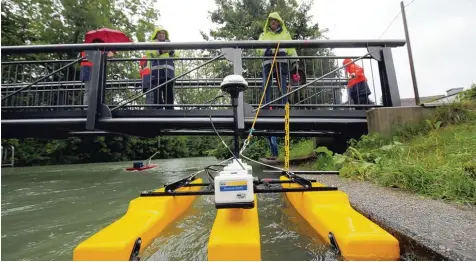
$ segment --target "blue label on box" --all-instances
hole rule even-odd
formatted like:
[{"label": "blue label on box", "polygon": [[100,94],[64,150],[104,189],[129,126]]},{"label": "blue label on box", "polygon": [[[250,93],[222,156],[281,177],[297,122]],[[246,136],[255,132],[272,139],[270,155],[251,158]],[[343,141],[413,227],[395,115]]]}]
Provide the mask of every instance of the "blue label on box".
[{"label": "blue label on box", "polygon": [[220,186],[220,191],[242,191],[247,190],[247,186],[246,185],[244,186]]},{"label": "blue label on box", "polygon": [[220,185],[220,191],[242,191],[247,190],[247,181],[228,181],[226,182],[221,182]]}]

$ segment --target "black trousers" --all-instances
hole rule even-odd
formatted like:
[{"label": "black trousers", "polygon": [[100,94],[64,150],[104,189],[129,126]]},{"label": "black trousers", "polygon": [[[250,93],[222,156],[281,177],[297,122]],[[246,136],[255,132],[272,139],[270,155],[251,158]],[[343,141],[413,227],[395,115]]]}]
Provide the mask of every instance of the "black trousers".
[{"label": "black trousers", "polygon": [[[174,82],[170,82],[160,88],[159,89],[159,93],[158,98],[159,96],[159,104],[174,104]],[[158,108],[173,109],[173,106],[167,106],[163,107],[160,107]]]},{"label": "black trousers", "polygon": [[[148,104],[155,104],[159,105],[168,104],[174,105],[174,81],[172,81],[161,87],[151,92],[151,96],[147,101]],[[164,79],[153,79],[151,82],[151,88],[155,87],[167,81]],[[160,106],[156,108],[159,109],[173,109],[173,106]]]},{"label": "black trousers", "polygon": [[[367,83],[365,82],[361,82],[351,87],[351,93],[350,91],[351,100],[352,98],[354,104],[360,105],[365,104],[371,104],[369,97],[371,93]],[[363,108],[356,108],[356,110],[366,110]]]}]

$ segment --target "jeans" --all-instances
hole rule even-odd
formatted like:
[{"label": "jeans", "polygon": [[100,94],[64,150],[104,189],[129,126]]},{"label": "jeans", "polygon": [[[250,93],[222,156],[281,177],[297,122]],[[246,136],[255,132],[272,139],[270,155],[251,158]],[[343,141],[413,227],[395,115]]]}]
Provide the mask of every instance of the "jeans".
[{"label": "jeans", "polygon": [[270,143],[270,147],[272,156],[274,157],[278,157],[278,149],[277,138],[274,136],[270,136],[272,137],[268,137],[268,139]]},{"label": "jeans", "polygon": [[[282,92],[279,96],[283,95],[287,93],[287,78],[289,74],[289,69],[287,63],[283,64],[284,63],[277,63],[273,68],[273,73],[269,80],[268,87],[267,85],[264,102],[265,103],[271,102],[272,83],[273,77],[277,80]],[[262,74],[263,78],[262,90],[264,90],[271,68],[270,64],[263,66]],[[286,97],[281,100],[282,105],[287,103],[288,98]]]},{"label": "jeans", "polygon": [[90,75],[91,67],[89,66],[81,66],[80,69],[80,81],[84,82],[85,90],[83,94],[83,105],[88,105],[90,89]]}]

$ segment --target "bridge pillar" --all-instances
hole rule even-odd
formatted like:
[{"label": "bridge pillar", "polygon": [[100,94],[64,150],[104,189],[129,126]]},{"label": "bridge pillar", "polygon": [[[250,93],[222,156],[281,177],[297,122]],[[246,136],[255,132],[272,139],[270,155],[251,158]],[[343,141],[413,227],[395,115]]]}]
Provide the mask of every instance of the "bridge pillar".
[{"label": "bridge pillar", "polygon": [[103,54],[99,51],[87,51],[88,60],[92,61],[93,65],[91,69],[90,86],[88,104],[87,113],[86,130],[95,130],[95,126],[97,117],[99,117],[99,113],[101,109],[101,105],[104,100],[105,96],[105,92],[104,88],[106,79],[105,78],[106,54]]},{"label": "bridge pillar", "polygon": [[368,51],[372,57],[378,61],[379,72],[382,91],[382,95],[383,105],[386,107],[396,107],[401,106],[401,103],[398,86],[393,59],[392,52],[390,47],[369,47]]}]

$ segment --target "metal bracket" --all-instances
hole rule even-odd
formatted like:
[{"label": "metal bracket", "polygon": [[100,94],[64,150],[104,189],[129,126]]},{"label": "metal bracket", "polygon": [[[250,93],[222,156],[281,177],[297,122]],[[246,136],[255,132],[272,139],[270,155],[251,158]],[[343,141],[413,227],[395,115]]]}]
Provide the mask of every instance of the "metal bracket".
[{"label": "metal bracket", "polygon": [[245,117],[250,117],[256,115],[253,112],[254,108],[248,103],[244,102],[243,104],[244,114]]},{"label": "metal bracket", "polygon": [[[222,48],[221,50],[224,55],[225,59],[226,59],[231,62],[233,62],[239,57],[241,60],[241,49],[231,48]],[[241,68],[241,65],[240,66]]]},{"label": "metal bracket", "polygon": [[289,172],[283,171],[284,176],[285,175],[294,182],[297,183],[306,188],[311,188],[312,186],[312,182],[309,180],[305,178],[301,177],[297,175],[292,172]]},{"label": "metal bracket", "polygon": [[378,61],[382,61],[382,57],[381,53],[383,49],[382,47],[369,46],[368,48],[367,46],[367,50],[371,57]]},{"label": "metal bracket", "polygon": [[337,255],[340,255],[341,254],[340,249],[337,243],[337,240],[335,238],[333,233],[331,231],[328,235],[328,236],[330,243],[331,247],[333,248]]},{"label": "metal bracket", "polygon": [[195,175],[191,176],[190,176],[178,181],[174,182],[170,184],[165,185],[165,190],[163,190],[167,193],[173,192],[175,190],[179,188],[189,184],[195,179]]},{"label": "metal bracket", "polygon": [[106,104],[102,103],[99,105],[101,106],[100,110],[100,114],[102,118],[112,118],[112,114],[110,109]]}]

